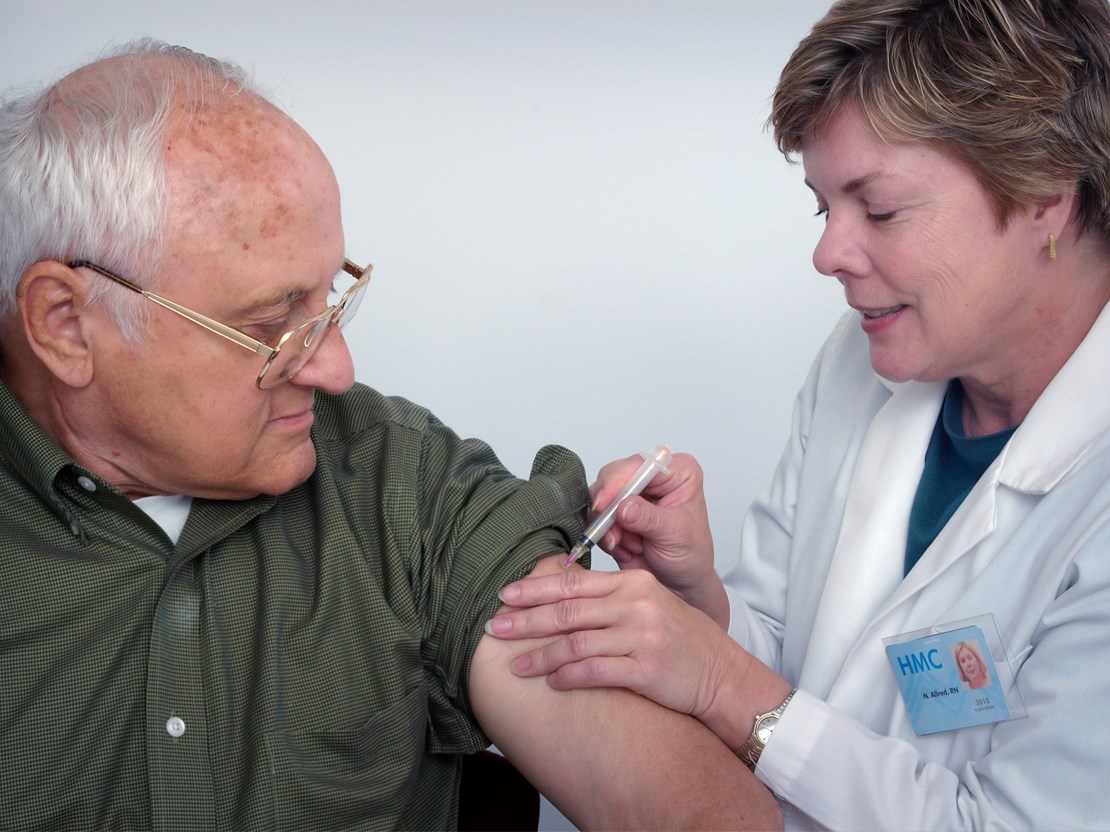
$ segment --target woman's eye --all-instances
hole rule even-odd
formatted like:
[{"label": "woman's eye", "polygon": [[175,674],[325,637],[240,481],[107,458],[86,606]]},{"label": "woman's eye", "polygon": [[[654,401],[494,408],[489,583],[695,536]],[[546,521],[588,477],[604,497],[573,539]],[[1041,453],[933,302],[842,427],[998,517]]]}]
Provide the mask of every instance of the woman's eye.
[{"label": "woman's eye", "polygon": [[892,219],[896,212],[890,211],[892,212],[878,213],[874,213],[868,212],[867,217],[869,221],[876,222],[884,222]]}]

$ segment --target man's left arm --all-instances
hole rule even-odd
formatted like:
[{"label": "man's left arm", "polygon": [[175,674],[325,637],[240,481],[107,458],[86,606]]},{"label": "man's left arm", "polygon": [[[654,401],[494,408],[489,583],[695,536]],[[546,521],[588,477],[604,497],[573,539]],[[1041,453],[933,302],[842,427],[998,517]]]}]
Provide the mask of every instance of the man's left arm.
[{"label": "man's left arm", "polygon": [[[580,829],[646,828],[775,829],[783,826],[779,809],[771,794],[715,735],[692,717],[674,712],[622,688],[599,688],[559,691],[548,686],[543,678],[520,678],[509,670],[512,658],[538,646],[535,640],[509,641],[483,636],[469,670],[469,693],[474,713],[485,732],[518,769]],[[562,554],[541,559],[531,574],[552,574],[560,571]]]}]

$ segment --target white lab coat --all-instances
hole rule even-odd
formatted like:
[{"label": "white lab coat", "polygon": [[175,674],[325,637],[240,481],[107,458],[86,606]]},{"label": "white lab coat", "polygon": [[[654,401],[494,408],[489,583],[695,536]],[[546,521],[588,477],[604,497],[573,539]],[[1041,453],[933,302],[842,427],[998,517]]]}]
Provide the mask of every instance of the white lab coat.
[{"label": "white lab coat", "polygon": [[[946,384],[884,382],[870,368],[867,342],[854,312],[845,315],[829,338],[797,399],[790,439],[771,485],[745,518],[739,564],[725,579],[732,607],[730,635],[800,688],[761,758],[757,775],[779,796],[788,828],[883,829],[1110,829],[1110,461],[1110,311],[1109,306],[944,529],[904,580],[903,564],[910,509]],[[881,639],[986,614],[993,613],[1011,658],[1028,717],[919,737],[913,732]]]}]

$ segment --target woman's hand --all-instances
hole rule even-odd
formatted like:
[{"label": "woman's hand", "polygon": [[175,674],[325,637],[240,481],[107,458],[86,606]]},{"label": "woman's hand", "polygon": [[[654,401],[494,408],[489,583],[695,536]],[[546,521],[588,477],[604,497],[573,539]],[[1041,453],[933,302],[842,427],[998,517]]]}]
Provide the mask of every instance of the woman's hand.
[{"label": "woman's hand", "polygon": [[[625,499],[617,511],[614,524],[598,544],[616,560],[620,569],[647,569],[665,586],[708,615],[724,629],[728,624],[728,603],[723,586],[714,568],[714,553],[703,488],[703,472],[697,461],[688,454],[674,454],[667,474],[657,474],[640,495]],[[604,465],[590,491],[594,511],[603,509],[620,491],[642,462],[638,455]]]},{"label": "woman's hand", "polygon": [[548,676],[548,684],[557,689],[609,686],[628,688],[672,709],[698,717],[710,707],[713,693],[721,677],[730,671],[728,658],[736,644],[707,616],[680,600],[646,571],[637,569],[624,572],[588,572],[576,567],[557,575],[526,579],[507,585],[499,595],[503,603],[517,609],[496,616],[486,625],[487,632],[499,638],[522,638],[562,634],[559,638],[517,658],[512,665],[513,672],[521,676]]},{"label": "woman's hand", "polygon": [[[587,572],[576,566],[555,575],[528,578],[507,585],[500,593],[501,602],[514,609],[498,614],[486,624],[488,634],[505,639],[548,637],[549,642],[517,657],[510,667],[519,676],[545,676],[552,688],[625,687],[670,708],[696,717],[734,748],[750,733],[755,714],[781,703],[789,685],[727,636],[728,600],[713,564],[713,549],[702,485],[702,470],[691,455],[676,454],[666,474],[658,474],[639,496],[626,499],[616,513],[616,522],[599,544],[620,564],[620,572]],[[591,491],[595,510],[613,499],[643,461],[638,456],[605,465]]]}]

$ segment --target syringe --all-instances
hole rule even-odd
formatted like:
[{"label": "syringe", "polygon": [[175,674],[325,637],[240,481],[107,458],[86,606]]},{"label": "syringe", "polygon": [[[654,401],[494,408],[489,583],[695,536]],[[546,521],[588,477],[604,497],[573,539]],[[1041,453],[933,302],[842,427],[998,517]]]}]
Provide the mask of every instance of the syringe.
[{"label": "syringe", "polygon": [[656,446],[651,452],[640,454],[646,459],[625,486],[604,511],[599,514],[587,528],[568,554],[562,565],[565,569],[592,549],[613,524],[617,509],[622,501],[631,496],[638,495],[654,477],[657,472],[667,472],[667,466],[673,457],[666,446]]}]

